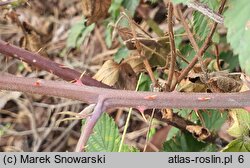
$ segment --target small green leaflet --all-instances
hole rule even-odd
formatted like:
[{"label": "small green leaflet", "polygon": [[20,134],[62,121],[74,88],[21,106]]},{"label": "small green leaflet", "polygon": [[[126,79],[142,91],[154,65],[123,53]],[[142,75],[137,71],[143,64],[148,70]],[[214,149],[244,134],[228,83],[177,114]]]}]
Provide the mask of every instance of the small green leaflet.
[{"label": "small green leaflet", "polygon": [[122,46],[122,47],[118,49],[119,50],[115,53],[114,57],[114,61],[118,63],[118,64],[129,55],[129,51],[126,46]]},{"label": "small green leaflet", "polygon": [[76,24],[72,26],[73,27],[69,30],[69,34],[67,40],[67,47],[70,48],[75,48],[80,46],[86,37],[87,36],[94,30],[95,26],[95,24],[92,24],[86,27],[85,24],[86,20],[85,20],[82,22],[76,23]]},{"label": "small green leaflet", "polygon": [[140,2],[140,0],[127,0],[123,1],[123,4],[124,8],[128,10],[131,16],[134,16],[136,9]]},{"label": "small green leaflet", "polygon": [[248,137],[241,137],[243,138],[239,138],[235,140],[234,140],[227,145],[222,151],[223,152],[250,152],[250,138]]}]

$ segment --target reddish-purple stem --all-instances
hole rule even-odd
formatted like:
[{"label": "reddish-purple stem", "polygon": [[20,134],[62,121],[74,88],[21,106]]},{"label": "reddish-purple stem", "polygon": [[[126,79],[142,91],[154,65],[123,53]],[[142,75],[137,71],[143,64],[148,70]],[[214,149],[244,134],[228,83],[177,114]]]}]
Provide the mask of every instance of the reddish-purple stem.
[{"label": "reddish-purple stem", "polygon": [[169,93],[157,92],[139,92],[92,87],[84,85],[82,86],[62,81],[50,81],[21,77],[0,73],[0,89],[6,90],[19,91],[37,94],[56,96],[78,100],[89,103],[96,103],[97,105],[91,117],[87,119],[87,123],[82,131],[80,139],[77,146],[76,151],[82,151],[84,148],[97,121],[105,109],[113,107],[130,107],[137,108],[144,107],[145,109],[158,108],[158,109],[165,108],[194,108],[199,109],[222,108],[250,108],[250,91],[239,93],[185,93],[173,92]]},{"label": "reddish-purple stem", "polygon": [[4,41],[0,40],[0,53],[16,58],[29,64],[49,72],[63,79],[68,81],[77,80],[81,78],[82,83],[89,86],[93,86],[107,88],[111,88],[111,87],[96,80],[85,74],[81,77],[81,73],[75,70],[69,68],[65,66],[54,62],[46,58],[41,56],[37,53],[33,53],[31,52],[15,46]]},{"label": "reddish-purple stem", "polygon": [[[169,93],[157,92],[138,92],[122,90],[100,88],[87,86],[79,86],[75,84],[69,83],[62,81],[48,81],[39,79],[35,79],[22,77],[18,77],[11,75],[7,75],[3,73],[0,73],[0,89],[18,91],[40,94],[45,95],[55,96],[67,98],[78,100],[89,103],[98,103],[98,97],[101,96],[105,98],[105,104],[107,108],[118,107],[131,107],[135,108],[142,107],[146,107],[146,109],[155,108],[198,108],[202,109],[219,108],[242,108],[250,106],[250,91],[243,92],[239,93],[187,93],[173,92]],[[38,87],[36,84],[37,82],[40,83]],[[150,96],[155,98],[149,98]]]}]

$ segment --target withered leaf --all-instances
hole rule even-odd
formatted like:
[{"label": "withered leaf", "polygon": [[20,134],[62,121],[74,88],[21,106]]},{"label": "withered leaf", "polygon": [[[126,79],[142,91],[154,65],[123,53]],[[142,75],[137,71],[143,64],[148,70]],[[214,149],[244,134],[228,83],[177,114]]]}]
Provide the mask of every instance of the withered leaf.
[{"label": "withered leaf", "polygon": [[117,84],[117,86],[119,89],[134,90],[136,89],[137,79],[136,73],[134,71],[131,66],[127,63],[123,63],[118,67],[120,67],[119,70],[119,78]]},{"label": "withered leaf", "polygon": [[130,65],[136,74],[143,71],[145,68],[143,63],[143,59],[139,57],[133,56],[135,57],[127,57],[129,58],[125,59],[125,63],[126,61],[129,65],[130,63]]},{"label": "withered leaf", "polygon": [[119,64],[113,61],[113,60],[109,60],[105,62],[99,71],[95,74],[93,78],[99,81],[101,81],[106,84],[112,86],[118,81],[119,75]]},{"label": "withered leaf", "polygon": [[48,55],[44,49],[44,44],[42,42],[41,36],[34,30],[32,26],[25,22],[23,22],[23,26],[24,36],[21,38],[20,42],[20,46],[25,49],[34,52],[36,52],[45,57],[48,57]]},{"label": "withered leaf", "polygon": [[108,14],[108,10],[111,4],[111,0],[82,0],[82,8],[83,14],[88,20],[87,25],[88,25],[92,23],[96,22],[101,19],[105,18]]},{"label": "withered leaf", "polygon": [[173,119],[173,110],[171,109],[161,109],[162,117],[164,119],[166,119],[172,121]]},{"label": "withered leaf", "polygon": [[239,92],[243,84],[240,78],[240,75],[238,74],[232,74],[225,72],[221,71],[219,72],[213,72],[208,74],[209,80],[206,82],[204,79],[204,75],[202,75],[200,79],[201,79],[202,82],[206,83],[213,93],[214,92]]},{"label": "withered leaf", "polygon": [[189,79],[194,83],[195,82],[196,84],[197,80],[207,85],[208,88],[213,92],[219,92],[223,93],[230,92],[239,92],[241,89],[243,85],[243,83],[241,79],[240,78],[241,75],[240,74],[230,73],[223,71],[219,71],[217,72],[207,73],[208,78],[207,80],[204,73],[197,73],[189,75]]},{"label": "withered leaf", "polygon": [[136,87],[137,77],[131,66],[127,63],[123,63],[119,64],[113,61],[113,60],[109,60],[105,62],[102,67],[96,74],[93,78],[106,84],[111,86],[115,86],[120,89],[133,90],[135,90]]},{"label": "withered leaf", "polygon": [[194,82],[194,83],[188,80],[184,81],[183,80],[180,84],[180,89],[179,87],[178,91],[183,92],[206,92],[207,88],[208,87],[204,84],[200,82]]},{"label": "withered leaf", "polygon": [[[135,40],[133,36],[132,32],[129,28],[125,27],[116,27],[117,31],[119,35],[122,39],[124,42],[126,46],[129,50],[135,50],[136,48],[135,44]],[[154,48],[158,47],[162,47],[156,40],[156,39],[151,38],[147,38],[141,34],[140,33],[136,33],[136,40],[137,40],[142,44],[148,47],[152,47]]]},{"label": "withered leaf", "polygon": [[190,132],[190,134],[191,132],[193,136],[199,140],[202,140],[200,141],[207,139],[211,134],[208,129],[198,125],[187,125],[186,128],[186,130]]},{"label": "withered leaf", "polygon": [[[19,19],[19,15],[16,12],[12,11],[8,13],[7,16],[11,18],[11,20],[17,24],[22,30],[24,35],[20,40],[20,46],[25,49],[30,51],[38,53],[45,57],[48,57],[48,55],[44,49],[44,44],[48,41],[48,35],[51,31],[53,30],[49,30],[49,31],[45,33],[44,33],[34,27],[28,23],[24,21],[22,23]],[[49,29],[50,29],[49,25],[47,25]],[[43,40],[47,39],[46,41]]]}]

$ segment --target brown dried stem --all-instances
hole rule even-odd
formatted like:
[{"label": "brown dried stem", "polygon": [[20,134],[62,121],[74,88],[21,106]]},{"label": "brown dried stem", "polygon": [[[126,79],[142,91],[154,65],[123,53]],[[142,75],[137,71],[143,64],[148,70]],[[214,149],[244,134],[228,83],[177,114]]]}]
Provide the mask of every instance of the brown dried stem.
[{"label": "brown dried stem", "polygon": [[174,35],[173,28],[173,6],[172,2],[169,2],[168,5],[168,25],[169,37],[170,43],[171,55],[171,59],[170,70],[168,75],[168,79],[167,82],[168,88],[171,88],[172,81],[175,70],[176,58],[176,51]]},{"label": "brown dried stem", "polygon": [[154,86],[157,86],[158,84],[158,83],[151,68],[150,64],[147,58],[146,58],[144,50],[142,48],[141,44],[137,38],[135,29],[134,24],[131,18],[124,12],[122,14],[128,19],[130,26],[133,37],[135,40],[135,46],[139,55],[143,60],[143,63],[147,72],[148,72],[150,78]]},{"label": "brown dried stem", "polygon": [[177,5],[176,10],[181,20],[181,22],[187,34],[192,46],[193,46],[194,49],[198,57],[198,60],[200,64],[202,71],[204,74],[207,81],[208,79],[207,74],[207,70],[202,58],[202,57],[203,56],[198,54],[200,49],[199,48],[199,47],[195,40],[193,35],[188,26],[187,22],[186,22],[182,12],[180,6],[178,6]]}]

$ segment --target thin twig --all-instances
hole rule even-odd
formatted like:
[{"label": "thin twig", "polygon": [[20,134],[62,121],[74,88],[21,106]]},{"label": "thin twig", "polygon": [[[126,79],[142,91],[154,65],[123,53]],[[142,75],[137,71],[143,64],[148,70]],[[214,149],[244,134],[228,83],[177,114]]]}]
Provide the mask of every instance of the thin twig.
[{"label": "thin twig", "polygon": [[176,51],[174,35],[173,28],[173,6],[172,2],[169,2],[168,5],[168,24],[169,38],[170,42],[171,56],[171,61],[169,75],[168,73],[168,78],[167,82],[168,88],[171,88],[172,81],[175,70],[176,58]]},{"label": "thin twig", "polygon": [[145,55],[145,51],[143,50],[141,45],[139,41],[138,42],[135,30],[134,25],[131,18],[124,12],[122,14],[128,19],[131,29],[132,34],[134,39],[135,39],[135,45],[138,52],[138,53],[143,60],[143,63],[147,72],[148,72],[150,78],[154,86],[158,86],[158,83],[155,77],[148,60]]},{"label": "thin twig", "polygon": [[144,152],[146,152],[147,147],[149,143],[150,137],[149,137],[152,124],[155,112],[155,109],[153,109],[150,119],[148,128],[146,138],[145,145],[143,151]]},{"label": "thin twig", "polygon": [[175,7],[177,8],[176,10],[181,20],[181,24],[182,23],[184,28],[187,33],[189,39],[196,53],[197,54],[198,54],[198,60],[200,64],[202,71],[205,76],[205,80],[207,81],[208,80],[207,69],[202,58],[202,55],[199,55],[198,53],[199,51],[200,50],[198,45],[195,40],[193,35],[188,26],[187,22],[186,22],[182,12],[180,6]]},{"label": "thin twig", "polygon": [[222,24],[224,23],[224,19],[223,16],[220,15],[220,13],[217,13],[215,12],[206,5],[201,3],[197,1],[193,1],[191,2],[187,2],[188,7],[190,7],[200,12],[206,16],[207,16],[216,22]]},{"label": "thin twig", "polygon": [[[172,84],[171,90],[174,90],[176,86],[176,84],[180,82],[181,80],[185,78],[188,73],[190,72],[197,62],[201,54],[202,55],[203,55],[209,46],[210,43],[213,35],[217,26],[218,23],[217,22],[213,22],[215,23],[213,24],[211,29],[204,43],[197,54],[195,56],[191,62],[182,72],[178,78],[178,81],[177,79],[173,85]],[[219,12],[217,13],[221,14],[223,11],[226,1],[227,0],[222,0],[221,3],[221,7],[220,5]]]}]

